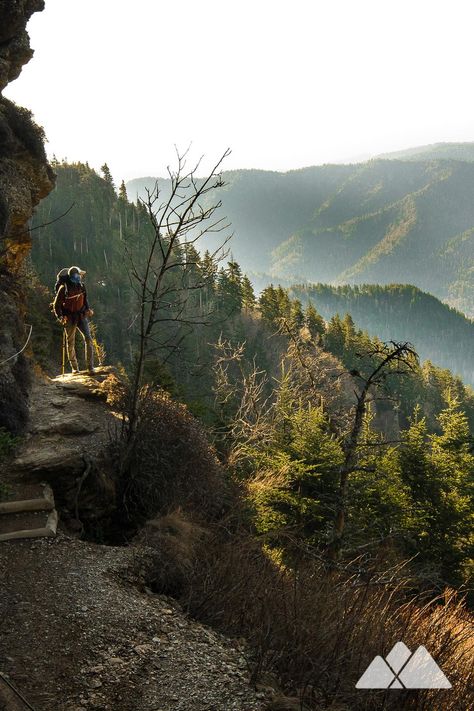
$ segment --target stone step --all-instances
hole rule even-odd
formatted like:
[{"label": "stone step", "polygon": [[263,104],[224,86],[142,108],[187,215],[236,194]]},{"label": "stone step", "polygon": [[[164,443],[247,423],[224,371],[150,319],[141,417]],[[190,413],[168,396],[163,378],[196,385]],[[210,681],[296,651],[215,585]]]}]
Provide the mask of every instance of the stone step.
[{"label": "stone step", "polygon": [[46,511],[50,511],[54,509],[54,496],[51,488],[49,485],[45,485],[43,491],[43,496],[39,498],[35,498],[0,502],[0,514],[15,514],[25,512]]},{"label": "stone step", "polygon": [[22,694],[5,673],[0,672],[0,710],[4,709],[7,711],[27,711],[33,708]]},{"label": "stone step", "polygon": [[[55,506],[53,491],[49,485],[45,484],[42,488],[43,496],[41,497],[2,502],[0,504],[0,542],[30,538],[47,537],[55,537],[58,523],[58,516]],[[31,488],[25,487],[24,493],[33,493]],[[34,493],[40,492],[35,488]]]},{"label": "stone step", "polygon": [[[0,534],[0,542],[41,537],[55,537],[57,532],[58,516],[56,509],[51,510],[44,524],[44,519],[37,522],[44,525],[35,527],[34,520],[30,517],[35,515],[31,512],[27,522],[25,522],[27,527],[23,528],[19,525],[20,521],[16,520],[6,528],[13,528]],[[5,525],[2,525],[1,529],[5,529]]]}]

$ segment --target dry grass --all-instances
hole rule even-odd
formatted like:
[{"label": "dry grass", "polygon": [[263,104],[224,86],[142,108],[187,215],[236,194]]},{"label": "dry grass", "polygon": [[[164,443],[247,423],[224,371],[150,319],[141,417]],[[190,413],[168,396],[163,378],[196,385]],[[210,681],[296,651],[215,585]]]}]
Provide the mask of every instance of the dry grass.
[{"label": "dry grass", "polygon": [[[279,567],[266,555],[257,541],[246,534],[220,528],[211,534],[173,517],[157,523],[159,549],[167,551],[164,577],[168,587],[176,571],[181,602],[193,616],[232,636],[246,638],[254,651],[251,667],[254,682],[270,670],[277,674],[282,692],[290,697],[299,698],[301,709],[339,708],[362,709],[414,709],[422,711],[467,711],[474,687],[474,620],[454,591],[447,591],[443,598],[427,600],[409,593],[408,582],[386,582],[387,575],[374,573],[371,579],[359,571],[357,562],[335,572],[328,572],[321,562],[306,563],[292,570]],[[444,691],[363,691],[355,689],[355,684],[374,656],[387,654],[397,641],[403,641],[413,652],[421,644],[426,647],[450,679],[453,689]],[[171,563],[174,554],[182,564]]]}]

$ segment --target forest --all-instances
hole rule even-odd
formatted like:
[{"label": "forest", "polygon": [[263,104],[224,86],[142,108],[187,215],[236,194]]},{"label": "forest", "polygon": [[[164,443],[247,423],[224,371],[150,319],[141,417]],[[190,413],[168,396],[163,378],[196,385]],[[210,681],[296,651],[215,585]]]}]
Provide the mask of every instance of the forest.
[{"label": "forest", "polygon": [[[291,556],[281,538],[281,531],[293,531],[294,536],[321,551],[331,543],[333,519],[340,493],[340,472],[360,393],[384,358],[401,343],[407,344],[400,359],[383,367],[383,377],[368,386],[347,496],[344,556],[350,558],[363,545],[377,545],[390,543],[396,556],[411,558],[420,585],[463,585],[471,575],[472,537],[472,433],[474,426],[474,392],[457,376],[429,361],[422,363],[415,349],[434,351],[442,332],[446,349],[454,341],[460,357],[473,327],[465,318],[412,287],[266,287],[258,296],[237,262],[224,250],[219,260],[208,251],[199,253],[191,241],[175,243],[179,275],[168,276],[174,285],[159,305],[159,333],[144,365],[144,379],[152,387],[166,390],[203,422],[224,463],[247,488],[255,530],[271,537],[273,546]],[[35,324],[33,346],[36,358],[49,373],[60,368],[60,331],[47,309],[56,272],[70,261],[87,270],[86,283],[97,317],[94,321],[99,355],[108,362],[122,364],[125,373],[135,368],[138,306],[130,275],[131,264],[144,253],[154,230],[144,203],[130,203],[124,183],[116,190],[106,164],[101,177],[86,164],[55,164],[58,177],[55,191],[41,204],[34,219],[35,238],[29,267],[30,321]],[[451,356],[460,369],[469,367]],[[430,322],[438,324],[435,334],[430,331]]]},{"label": "forest", "polygon": [[360,328],[384,340],[405,338],[414,344],[421,360],[429,360],[458,374],[466,384],[474,385],[474,368],[471,359],[471,345],[474,334],[474,323],[462,314],[433,296],[410,285],[402,284],[381,285],[371,284],[331,286],[322,284],[291,285],[289,292],[293,298],[301,300],[303,304],[312,303],[327,321],[337,314],[349,313]]}]

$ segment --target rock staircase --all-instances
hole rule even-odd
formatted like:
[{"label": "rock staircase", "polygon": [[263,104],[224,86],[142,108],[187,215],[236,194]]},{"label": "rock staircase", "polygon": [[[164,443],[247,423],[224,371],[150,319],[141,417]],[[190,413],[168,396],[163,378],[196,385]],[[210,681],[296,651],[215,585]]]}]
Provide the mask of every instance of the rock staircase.
[{"label": "rock staircase", "polygon": [[17,500],[0,501],[0,542],[41,537],[55,537],[58,523],[58,515],[55,505],[53,491],[48,484],[30,485],[30,493],[32,498]]}]

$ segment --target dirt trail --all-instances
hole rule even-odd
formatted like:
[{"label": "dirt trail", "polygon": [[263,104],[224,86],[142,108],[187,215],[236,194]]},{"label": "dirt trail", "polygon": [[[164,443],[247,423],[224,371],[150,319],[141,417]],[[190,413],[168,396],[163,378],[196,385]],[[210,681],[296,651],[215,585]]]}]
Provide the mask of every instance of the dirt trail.
[{"label": "dirt trail", "polygon": [[0,549],[0,569],[3,573],[0,584],[0,669],[8,674],[38,711],[79,711],[93,709],[122,711],[256,711],[264,708],[262,701],[248,685],[245,659],[242,653],[223,637],[186,617],[173,601],[141,592],[138,577],[135,584],[130,574],[139,553],[133,548],[114,548],[89,544],[60,534],[56,539],[4,544]]}]

